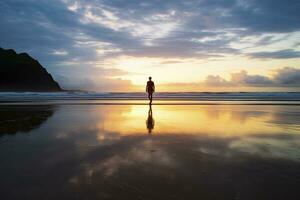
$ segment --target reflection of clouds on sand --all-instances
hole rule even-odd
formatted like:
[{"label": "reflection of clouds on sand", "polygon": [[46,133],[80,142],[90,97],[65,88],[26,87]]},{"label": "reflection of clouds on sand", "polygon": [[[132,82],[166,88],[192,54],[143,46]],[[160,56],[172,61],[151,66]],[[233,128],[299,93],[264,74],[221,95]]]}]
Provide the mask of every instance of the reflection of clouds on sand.
[{"label": "reflection of clouds on sand", "polygon": [[[288,107],[281,110],[273,106],[256,107],[250,106],[163,106],[155,105],[156,133],[154,137],[148,138],[145,126],[145,114],[149,111],[147,106],[136,106],[64,106],[57,110],[56,115],[49,119],[43,130],[53,136],[53,142],[58,141],[66,146],[59,146],[49,147],[50,150],[60,152],[48,155],[43,161],[48,165],[56,165],[66,159],[74,159],[74,162],[79,162],[76,175],[70,178],[71,183],[79,180],[77,176],[87,176],[86,178],[99,174],[107,176],[113,176],[123,170],[138,166],[142,167],[146,165],[158,167],[178,169],[184,167],[185,152],[194,152],[196,157],[209,156],[218,157],[224,159],[233,159],[248,155],[270,159],[282,158],[293,161],[299,161],[300,155],[299,129],[294,129],[290,127],[297,127],[297,119],[298,108],[293,108],[291,112]],[[291,130],[287,136],[283,134]]]},{"label": "reflection of clouds on sand", "polygon": [[[299,151],[297,147],[299,144],[299,140],[297,136],[300,132],[297,114],[300,112],[298,107],[294,108],[281,106],[225,106],[161,106],[155,105],[155,110],[157,122],[156,129],[156,133],[160,135],[168,134],[177,135],[195,136],[195,138],[213,138],[214,141],[223,141],[223,147],[213,145],[212,140],[206,145],[201,142],[200,152],[215,155],[217,154],[231,156],[235,153],[242,153],[255,154],[267,157],[283,157],[296,160],[299,156]],[[149,113],[148,106],[140,106],[131,105],[127,106],[90,106],[74,108],[75,107],[64,107],[57,112],[56,119],[51,119],[49,123],[57,124],[64,120],[65,126],[61,126],[55,134],[58,139],[72,140],[78,147],[88,147],[118,144],[124,137],[131,136],[142,136],[146,134],[145,125],[145,113]],[[137,161],[138,155],[143,154],[145,159],[149,155],[153,156],[159,152],[147,152],[139,144],[139,150],[127,150],[120,160],[120,165],[123,163],[128,163],[128,156]],[[292,131],[287,138],[283,139],[281,136],[289,130]],[[113,158],[109,163],[115,163]]]},{"label": "reflection of clouds on sand", "polygon": [[275,158],[288,159],[300,162],[300,135],[265,135],[260,135],[241,138],[238,140],[232,142],[229,147],[235,151],[237,151],[253,155],[264,157]]},{"label": "reflection of clouds on sand", "polygon": [[[110,146],[99,146],[93,149],[93,151],[87,151],[81,158],[82,163],[73,167],[81,166],[75,171],[79,171],[68,179],[69,183],[74,184],[80,184],[81,181],[88,182],[100,176],[104,178],[104,179],[113,176],[118,176],[119,173],[126,171],[131,171],[134,173],[135,169],[145,170],[149,173],[156,173],[162,170],[178,168],[179,164],[175,158],[169,153],[171,149],[167,146],[164,145],[169,143],[161,139],[154,141],[145,136],[134,136],[139,138],[138,139],[130,138],[133,136],[126,136],[116,144],[112,144],[113,148]],[[111,149],[111,152],[107,150]]]},{"label": "reflection of clouds on sand", "polygon": [[[277,134],[288,130],[298,129],[294,131],[299,132],[299,117],[296,114],[300,112],[300,108],[293,108],[293,114],[285,108],[281,108],[284,110],[278,110],[277,106],[241,106],[237,105],[203,106],[178,106],[171,105],[165,106],[159,105],[155,105],[153,109],[155,110],[155,123],[156,134],[167,134],[165,133],[178,134],[211,135],[218,137],[230,137],[251,135],[259,133],[270,134]],[[104,142],[105,138],[112,138],[110,133],[114,133],[113,138],[117,139],[116,134],[121,136],[130,135],[145,134],[147,130],[145,130],[145,116],[149,111],[148,106],[138,105],[126,105],[124,106],[91,106],[79,107],[75,109],[72,107],[60,109],[57,117],[51,121],[56,124],[64,123],[69,125],[57,130],[56,137],[64,137],[71,132],[86,132],[86,130],[92,130],[98,133],[99,142]],[[147,123],[147,128],[152,127],[153,123]]]},{"label": "reflection of clouds on sand", "polygon": [[262,118],[268,115],[267,111],[244,111],[240,110],[238,111],[232,111],[230,112],[232,121],[238,122],[238,123],[242,124],[247,123],[248,120],[251,120],[251,118]]},{"label": "reflection of clouds on sand", "polygon": [[269,159],[282,159],[295,161],[300,163],[300,135],[284,135],[276,134],[278,135],[262,134],[257,134],[259,135],[254,135],[242,137],[222,138],[208,137],[200,138],[198,150],[202,153],[209,155],[222,157],[233,158],[238,158],[242,155],[247,155]]},{"label": "reflection of clouds on sand", "polygon": [[284,128],[285,132],[289,130],[293,132],[300,132],[300,119],[299,114],[300,110],[299,106],[296,106],[292,108],[291,110],[289,106],[278,106],[274,111],[272,114],[272,118],[268,121],[269,124],[280,126]]},{"label": "reflection of clouds on sand", "polygon": [[97,132],[97,141],[101,144],[110,144],[116,141],[121,139],[121,137],[119,133],[112,132],[98,131]]},{"label": "reflection of clouds on sand", "polygon": [[[271,138],[260,142],[258,138],[247,137],[244,139],[239,137],[225,138],[218,138],[211,136],[179,135],[161,135],[149,138],[145,136],[138,135],[134,136],[126,136],[113,145],[115,147],[107,146],[100,146],[93,151],[82,157],[81,161],[83,163],[76,174],[69,178],[69,182],[78,186],[86,182],[92,182],[98,180],[101,176],[101,180],[106,181],[117,178],[125,173],[131,174],[131,178],[136,176],[141,173],[145,173],[155,177],[159,174],[163,179],[174,174],[197,170],[197,173],[203,173],[208,170],[205,166],[209,163],[213,162],[234,165],[238,168],[242,166],[253,167],[246,164],[249,162],[260,163],[279,162],[294,166],[298,165],[300,156],[299,151],[295,151],[297,146],[291,147],[290,144],[299,145],[299,137],[284,138],[285,142],[280,142],[280,137],[275,139]],[[274,169],[274,166],[265,163],[265,166]],[[289,141],[297,139],[297,142]]]},{"label": "reflection of clouds on sand", "polygon": [[[254,135],[243,137],[225,137],[186,135],[170,135],[172,134],[154,136],[150,138],[145,135],[138,135],[122,136],[118,133],[107,133],[115,136],[111,138],[105,137],[100,140],[97,140],[99,132],[94,132],[87,132],[90,137],[88,140],[78,136],[77,134],[72,134],[67,140],[73,141],[76,145],[61,151],[60,155],[44,159],[51,163],[59,165],[68,156],[72,155],[71,159],[74,164],[72,171],[77,171],[69,179],[70,183],[75,184],[86,182],[102,177],[116,177],[120,174],[129,172],[134,174],[136,170],[144,169],[148,173],[153,175],[166,170],[185,171],[190,164],[200,163],[207,159],[228,160],[225,162],[231,162],[234,160],[248,160],[250,155],[252,159],[272,160],[281,159],[292,162],[300,162],[300,153],[299,148],[300,142],[300,137],[296,135],[292,137],[287,137],[283,138],[267,134],[263,136],[261,135]],[[76,152],[75,154],[69,152]]]},{"label": "reflection of clouds on sand", "polygon": [[52,118],[49,122],[50,127],[47,131],[54,131],[55,138],[65,139],[78,137],[78,143],[93,143],[100,144],[109,141],[116,140],[120,137],[119,133],[114,131],[109,127],[116,126],[122,126],[122,124],[118,125],[118,122],[124,113],[130,112],[130,107],[124,106],[83,106],[79,107],[69,106],[64,106],[59,109],[55,118]]},{"label": "reflection of clouds on sand", "polygon": [[154,164],[154,163],[161,166],[170,166],[175,164],[175,161],[171,159],[169,155],[164,151],[160,148],[155,150],[147,148],[147,143],[149,143],[149,141],[145,141],[137,147],[135,147],[126,152],[122,152],[121,155],[115,155],[101,162],[100,167],[101,171],[103,172],[105,176],[110,176],[117,172],[117,171],[121,169],[119,168],[128,167],[132,165],[146,164],[150,163]]},{"label": "reflection of clouds on sand", "polygon": [[221,120],[225,118],[224,116],[229,119],[238,123],[242,124],[247,122],[247,120],[253,117],[260,117],[268,114],[267,111],[257,111],[253,108],[254,109],[249,109],[250,105],[245,108],[244,108],[240,106],[229,106],[219,105],[217,106],[206,106],[203,110],[204,113],[206,118],[212,120]]},{"label": "reflection of clouds on sand", "polygon": [[271,134],[283,131],[283,126],[270,123],[274,116],[277,106],[255,106],[223,105],[200,106],[156,106],[156,119],[159,123],[156,127],[158,133],[167,132],[171,131],[174,134],[179,134],[214,135],[220,137],[227,137],[254,134],[258,132],[269,133]]},{"label": "reflection of clouds on sand", "polygon": [[[281,110],[274,106],[164,106],[154,105],[155,117],[155,134],[149,138],[145,123],[149,107],[132,105],[122,106],[60,106],[52,117],[40,128],[32,131],[31,137],[26,137],[22,134],[15,135],[16,139],[0,145],[0,158],[5,158],[3,152],[8,152],[12,145],[19,148],[19,151],[10,151],[11,158],[0,165],[0,172],[12,170],[10,174],[1,174],[1,180],[9,180],[14,179],[24,183],[32,183],[9,186],[19,190],[31,191],[36,187],[43,196],[51,187],[54,193],[61,190],[70,191],[71,195],[83,195],[81,199],[86,199],[88,194],[94,194],[90,199],[97,197],[116,199],[129,195],[127,199],[134,199],[138,193],[142,198],[145,194],[151,197],[154,191],[158,192],[154,198],[163,194],[167,194],[164,199],[170,199],[174,193],[189,195],[191,191],[201,195],[208,191],[214,191],[219,194],[232,191],[236,184],[259,191],[261,187],[257,182],[258,178],[264,185],[272,185],[269,191],[279,191],[280,187],[274,188],[274,178],[280,178],[279,174],[283,172],[290,174],[289,181],[299,181],[293,179],[294,174],[300,174],[300,132],[297,128],[300,112],[298,107],[285,107]],[[36,180],[44,180],[35,186]],[[20,165],[26,161],[26,166]],[[233,194],[229,199],[235,199]],[[11,184],[7,181],[4,186]],[[224,189],[224,185],[231,187]],[[204,198],[190,198],[194,199],[206,199]],[[281,184],[281,179],[276,181]]]}]

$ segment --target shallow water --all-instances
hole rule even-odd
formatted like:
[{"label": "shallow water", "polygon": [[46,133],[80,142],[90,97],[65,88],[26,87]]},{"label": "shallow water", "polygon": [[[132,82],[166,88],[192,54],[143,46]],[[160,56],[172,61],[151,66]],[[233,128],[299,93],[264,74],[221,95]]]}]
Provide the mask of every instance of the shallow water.
[{"label": "shallow water", "polygon": [[[83,101],[83,100],[94,101],[106,100],[114,101],[127,100],[131,100],[135,102],[140,102],[136,100],[148,100],[146,92],[118,93],[108,93],[110,92],[102,93],[97,92],[71,91],[65,91],[63,92],[0,92],[0,102],[26,102],[31,101],[36,103],[43,101],[63,101],[70,100],[74,101],[78,100]],[[172,101],[176,100],[187,101],[300,101],[300,92],[155,92],[153,95],[156,103],[157,100],[164,101]]]},{"label": "shallow water", "polygon": [[300,181],[300,106],[268,105],[153,105],[151,108],[147,105],[16,105],[7,106],[1,105],[0,113],[0,199],[7,199],[300,199],[299,185]]}]

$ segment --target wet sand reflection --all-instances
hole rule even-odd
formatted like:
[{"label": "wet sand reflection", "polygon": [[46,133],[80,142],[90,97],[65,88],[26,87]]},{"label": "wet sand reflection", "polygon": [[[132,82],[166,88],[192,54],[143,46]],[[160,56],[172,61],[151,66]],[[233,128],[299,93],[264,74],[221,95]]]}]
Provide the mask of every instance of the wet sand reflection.
[{"label": "wet sand reflection", "polygon": [[153,116],[152,106],[150,103],[149,106],[148,117],[146,121],[146,125],[148,130],[149,135],[151,135],[152,131],[154,128],[154,124],[155,124]]},{"label": "wet sand reflection", "polygon": [[5,142],[0,142],[0,199],[163,199],[299,199],[300,167],[300,108],[289,106],[234,106],[230,105],[210,106],[165,106],[159,105],[145,106],[141,105],[113,106],[101,106],[88,105],[84,106],[60,106],[55,109],[55,113],[37,128],[31,130],[26,134],[5,135]]}]

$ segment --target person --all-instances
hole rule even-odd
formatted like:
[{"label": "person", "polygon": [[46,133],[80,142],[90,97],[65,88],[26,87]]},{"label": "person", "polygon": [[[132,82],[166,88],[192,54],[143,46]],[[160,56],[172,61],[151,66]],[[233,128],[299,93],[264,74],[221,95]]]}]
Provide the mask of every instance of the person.
[{"label": "person", "polygon": [[152,82],[152,77],[149,77],[149,81],[147,82],[146,91],[148,94],[148,98],[150,101],[150,105],[152,102],[152,96],[155,91],[155,86],[153,80]]}]

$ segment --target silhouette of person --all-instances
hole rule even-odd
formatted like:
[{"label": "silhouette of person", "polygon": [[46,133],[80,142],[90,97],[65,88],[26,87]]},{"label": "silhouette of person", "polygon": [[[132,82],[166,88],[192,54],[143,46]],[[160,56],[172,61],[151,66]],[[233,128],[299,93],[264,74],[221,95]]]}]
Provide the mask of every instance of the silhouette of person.
[{"label": "silhouette of person", "polygon": [[147,82],[146,91],[148,94],[148,98],[150,101],[150,105],[152,102],[152,96],[155,91],[155,87],[154,83],[151,79],[153,78],[151,77],[149,77],[149,81]]},{"label": "silhouette of person", "polygon": [[151,135],[152,129],[154,129],[154,122],[152,110],[152,106],[153,105],[149,104],[148,119],[147,117],[146,123],[149,135],[150,133]]}]

